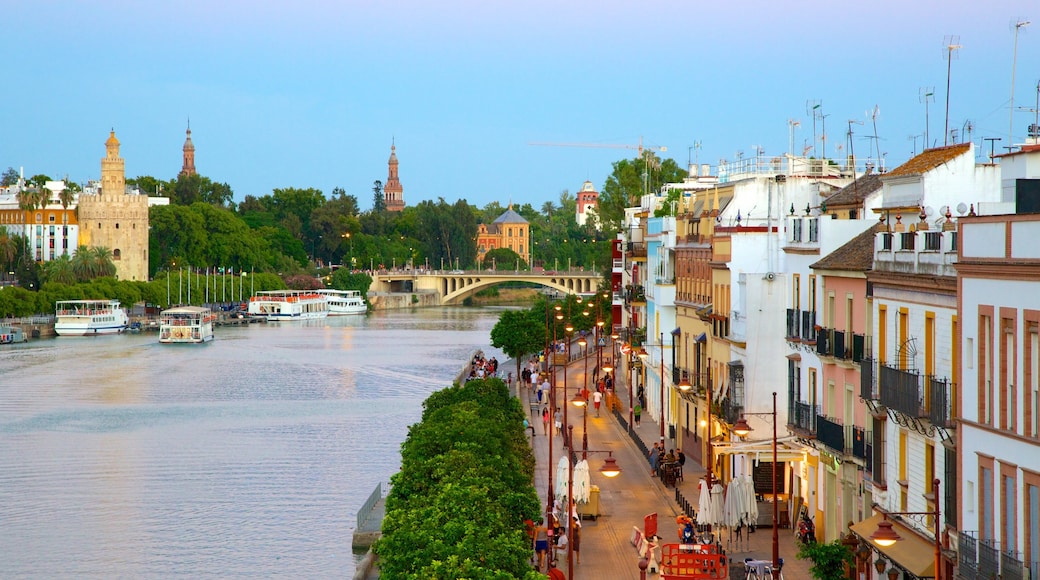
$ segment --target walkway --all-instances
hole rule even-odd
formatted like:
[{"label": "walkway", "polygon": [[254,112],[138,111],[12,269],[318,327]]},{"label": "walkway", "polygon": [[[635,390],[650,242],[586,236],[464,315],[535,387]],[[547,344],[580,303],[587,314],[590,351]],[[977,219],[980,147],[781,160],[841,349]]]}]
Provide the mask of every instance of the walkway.
[{"label": "walkway", "polygon": [[[639,578],[639,557],[631,541],[633,527],[642,528],[644,515],[658,513],[659,532],[664,542],[676,542],[677,536],[676,517],[682,513],[676,500],[676,490],[665,486],[651,474],[648,458],[618,420],[603,407],[598,418],[590,405],[584,421],[582,409],[568,404],[568,423],[572,425],[576,452],[581,457],[583,422],[587,423],[589,450],[611,451],[622,471],[620,475],[611,479],[598,474],[607,453],[591,453],[588,457],[593,484],[600,488],[600,518],[582,520],[581,558],[568,578],[611,579]],[[542,505],[546,505],[549,470],[549,437],[544,435],[539,411],[531,411],[530,421],[536,432],[531,439],[537,462],[535,483]],[[743,560],[747,558],[771,560],[771,528],[760,528],[751,535],[746,550],[728,552],[731,560],[731,578],[743,578]],[[797,543],[792,529],[780,529],[779,534],[780,557],[785,558],[784,577],[790,580],[809,579],[808,562],[796,559]],[[584,384],[585,361],[579,358],[567,367],[567,394],[562,393],[563,369],[559,369],[557,379],[557,397],[559,401],[569,400]],[[684,481],[677,484],[678,491],[690,501],[696,503],[698,479],[705,473],[702,467],[688,460],[685,467]],[[660,425],[644,412],[641,425],[634,429],[634,434],[648,448],[659,437]],[[552,458],[554,479],[556,465],[564,452],[562,438],[553,436]],[[622,416],[627,419],[628,385],[618,383],[615,387],[624,409]],[[528,390],[521,386],[519,395],[525,407],[530,409]],[[565,551],[559,556],[558,567],[567,573],[567,556]],[[515,369],[515,362],[502,364],[502,369]],[[593,354],[590,367],[596,366]],[[658,577],[647,573],[648,578]]]}]

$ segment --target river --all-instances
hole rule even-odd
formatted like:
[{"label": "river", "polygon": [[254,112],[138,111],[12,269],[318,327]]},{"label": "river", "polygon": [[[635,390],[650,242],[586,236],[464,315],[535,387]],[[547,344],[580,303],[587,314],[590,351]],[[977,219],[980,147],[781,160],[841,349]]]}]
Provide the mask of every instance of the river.
[{"label": "river", "polygon": [[432,392],[448,385],[475,348],[505,359],[487,345],[500,309],[445,308],[381,312],[365,317],[334,317],[327,320],[217,328],[215,341],[202,345],[158,345],[156,333],[79,338],[65,337],[0,347],[0,576],[7,578],[303,577],[310,578],[350,578],[359,559],[350,549],[357,511],[376,485],[400,468],[399,450],[408,428],[420,418],[422,401]]}]

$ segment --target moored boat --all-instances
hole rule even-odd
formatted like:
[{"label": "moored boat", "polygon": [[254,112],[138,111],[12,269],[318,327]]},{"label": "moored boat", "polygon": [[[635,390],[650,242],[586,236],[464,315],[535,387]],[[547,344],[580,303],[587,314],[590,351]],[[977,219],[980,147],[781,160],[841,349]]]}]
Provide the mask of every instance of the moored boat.
[{"label": "moored boat", "polygon": [[6,344],[26,342],[25,335],[21,328],[13,326],[0,326],[0,344]]},{"label": "moored boat", "polygon": [[159,342],[163,344],[184,343],[199,343],[211,341],[214,337],[213,328],[216,316],[210,309],[202,307],[187,306],[168,309],[160,312]]},{"label": "moored boat", "polygon": [[275,290],[273,291],[259,291],[249,300],[248,311],[249,315],[265,317],[269,321],[299,320],[325,318],[329,313],[329,307],[327,297],[312,290]]},{"label": "moored boat", "polygon": [[328,303],[329,316],[364,314],[367,312],[367,306],[364,299],[358,291],[346,290],[323,289],[315,291],[325,296]]},{"label": "moored boat", "polygon": [[76,300],[56,301],[55,333],[60,336],[78,336],[121,333],[127,329],[129,322],[129,318],[126,310],[122,308],[118,300],[110,299],[95,299],[91,300]]}]

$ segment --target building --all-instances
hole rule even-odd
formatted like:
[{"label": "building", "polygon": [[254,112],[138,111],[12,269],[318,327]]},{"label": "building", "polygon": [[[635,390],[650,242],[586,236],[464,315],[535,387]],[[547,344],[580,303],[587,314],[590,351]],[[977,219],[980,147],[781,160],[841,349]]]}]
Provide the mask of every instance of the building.
[{"label": "building", "polygon": [[959,218],[960,233],[956,267],[959,296],[958,319],[960,324],[957,446],[959,453],[956,496],[960,498],[958,522],[958,547],[961,577],[998,577],[1009,578],[1040,577],[1040,351],[1040,240],[1040,218],[1035,207],[1040,179],[1040,146],[1024,146],[1021,151],[1001,156],[1002,192],[999,204],[978,204],[981,214]]},{"label": "building", "polygon": [[180,175],[187,176],[195,175],[197,173],[195,167],[195,148],[191,138],[190,124],[189,124],[186,131],[186,139],[182,148],[183,154],[182,171],[181,169]]},{"label": "building", "polygon": [[119,156],[120,143],[112,130],[106,144],[106,155],[101,161],[101,187],[98,193],[82,193],[79,197],[78,211],[80,227],[79,244],[91,247],[104,247],[110,250],[118,279],[144,281],[148,279],[149,221],[149,196],[137,193],[127,193],[125,178],[125,160]]},{"label": "building", "polygon": [[583,184],[581,190],[577,193],[576,208],[576,222],[578,226],[585,226],[590,218],[596,219],[595,223],[596,229],[600,228],[598,217],[598,198],[599,194],[596,190],[592,182],[587,180]]},{"label": "building", "polygon": [[[513,210],[511,203],[508,209],[490,224],[479,224],[477,234],[477,262],[483,261],[485,254],[492,250],[500,248],[508,248],[518,254],[523,261],[529,265],[531,264],[530,226],[528,221]],[[506,267],[510,265],[502,265]]]},{"label": "building", "polygon": [[391,211],[398,212],[403,210],[405,206],[403,195],[403,188],[400,182],[398,174],[398,160],[396,156],[396,146],[392,144],[390,156],[388,162],[388,177],[383,189],[385,207],[387,211]]},{"label": "building", "polygon": [[40,191],[43,195],[34,199],[35,189],[26,186],[24,178],[20,178],[17,184],[0,189],[0,226],[10,234],[24,236],[28,242],[33,259],[38,262],[50,261],[59,256],[74,254],[78,244],[79,223],[76,210],[78,194],[63,181],[47,181]]}]

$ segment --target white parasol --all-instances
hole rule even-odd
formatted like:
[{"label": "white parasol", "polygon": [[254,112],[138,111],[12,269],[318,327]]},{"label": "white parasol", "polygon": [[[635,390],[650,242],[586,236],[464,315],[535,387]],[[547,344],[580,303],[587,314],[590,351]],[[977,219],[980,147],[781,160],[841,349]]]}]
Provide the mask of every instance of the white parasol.
[{"label": "white parasol", "polygon": [[587,460],[582,459],[574,466],[573,493],[575,502],[588,503],[590,498],[590,488],[591,484],[590,477],[589,465]]},{"label": "white parasol", "polygon": [[699,495],[697,519],[699,525],[708,524],[711,510],[710,493],[707,483],[703,478],[699,482]]},{"label": "white parasol", "polygon": [[711,515],[713,519],[709,523],[716,526],[723,525],[724,497],[724,488],[721,483],[715,482],[711,490]]},{"label": "white parasol", "polygon": [[569,459],[565,456],[560,458],[558,465],[556,476],[554,497],[557,499],[565,499],[567,496],[569,469]]},{"label": "white parasol", "polygon": [[759,514],[757,499],[755,494],[753,478],[749,475],[745,475],[743,479],[744,501],[747,507],[744,522],[750,525],[758,522]]}]

